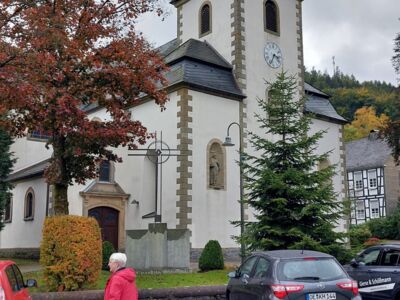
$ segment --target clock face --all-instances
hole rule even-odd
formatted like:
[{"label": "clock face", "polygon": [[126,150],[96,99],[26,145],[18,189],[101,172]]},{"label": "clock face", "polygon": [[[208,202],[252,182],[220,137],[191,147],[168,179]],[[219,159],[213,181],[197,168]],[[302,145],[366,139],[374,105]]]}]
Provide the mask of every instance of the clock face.
[{"label": "clock face", "polygon": [[268,42],[265,47],[264,50],[264,57],[267,64],[273,68],[277,68],[281,66],[283,58],[281,50],[277,44],[272,42]]}]

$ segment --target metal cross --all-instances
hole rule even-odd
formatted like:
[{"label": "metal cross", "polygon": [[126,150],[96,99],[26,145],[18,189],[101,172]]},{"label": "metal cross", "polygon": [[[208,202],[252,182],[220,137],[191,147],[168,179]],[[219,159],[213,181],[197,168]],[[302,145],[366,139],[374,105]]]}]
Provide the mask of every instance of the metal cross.
[{"label": "metal cross", "polygon": [[154,135],[156,139],[149,144],[148,148],[138,149],[133,149],[130,151],[144,152],[142,153],[132,153],[127,156],[137,156],[146,157],[155,164],[156,168],[155,193],[155,209],[154,211],[142,216],[143,219],[154,218],[154,223],[161,223],[162,199],[162,165],[168,161],[171,156],[185,156],[188,154],[182,154],[180,149],[171,149],[168,144],[163,141],[162,136],[162,131],[159,132],[160,139],[156,131]]}]

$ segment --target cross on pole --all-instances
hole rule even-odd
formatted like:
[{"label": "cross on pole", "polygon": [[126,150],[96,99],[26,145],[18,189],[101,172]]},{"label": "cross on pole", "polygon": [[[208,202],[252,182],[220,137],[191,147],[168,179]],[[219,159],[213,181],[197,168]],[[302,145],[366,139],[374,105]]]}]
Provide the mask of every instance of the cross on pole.
[{"label": "cross on pole", "polygon": [[129,153],[128,156],[134,156],[147,157],[150,161],[154,163],[156,167],[155,186],[155,209],[154,211],[142,216],[143,219],[154,218],[154,223],[161,223],[162,197],[162,165],[168,161],[171,156],[184,156],[188,154],[182,154],[180,149],[171,149],[167,143],[163,141],[162,135],[162,131],[159,132],[160,139],[156,131],[154,135],[156,139],[149,144],[148,148],[136,149],[130,150],[138,153]]}]

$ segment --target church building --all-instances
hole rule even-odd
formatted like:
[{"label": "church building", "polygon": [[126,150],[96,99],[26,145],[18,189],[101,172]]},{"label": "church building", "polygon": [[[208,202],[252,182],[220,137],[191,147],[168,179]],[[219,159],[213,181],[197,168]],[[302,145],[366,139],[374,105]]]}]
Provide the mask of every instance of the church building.
[{"label": "church building", "polygon": [[[157,49],[170,68],[167,74],[169,100],[166,104],[166,110],[162,112],[151,99],[144,99],[142,103],[131,108],[132,117],[141,121],[156,137],[137,150],[119,148],[114,151],[124,159],[122,163],[103,161],[99,166],[99,177],[84,184],[70,186],[68,193],[70,214],[96,217],[101,227],[103,238],[110,241],[121,251],[125,250],[129,232],[147,230],[152,223],[163,223],[170,229],[188,230],[193,260],[209,240],[218,240],[227,257],[237,257],[239,246],[232,238],[241,231],[230,222],[240,220],[240,171],[237,163],[240,143],[246,152],[253,153],[247,141],[247,131],[262,133],[254,116],[259,110],[257,98],[266,98],[266,81],[274,81],[277,74],[283,70],[298,77],[298,98],[305,95],[309,98],[304,112],[313,114],[312,131],[327,130],[318,147],[320,153],[331,151],[325,165],[336,165],[336,174],[332,181],[339,202],[346,198],[343,126],[346,122],[333,108],[327,95],[304,82],[302,26],[302,0],[171,0],[177,11],[177,38]],[[53,213],[52,189],[42,176],[52,152],[45,148],[46,134],[32,131],[26,138],[17,139],[11,148],[17,160],[9,179],[14,185],[12,203],[7,207],[5,228],[0,232],[0,252],[37,254],[41,239],[43,219]],[[89,106],[85,108],[91,119],[106,120],[110,117],[102,107]],[[250,208],[244,207],[244,220],[252,220],[254,214]],[[233,147],[224,147],[224,143],[228,128]],[[344,219],[336,228],[341,231],[346,230],[347,223]]]}]

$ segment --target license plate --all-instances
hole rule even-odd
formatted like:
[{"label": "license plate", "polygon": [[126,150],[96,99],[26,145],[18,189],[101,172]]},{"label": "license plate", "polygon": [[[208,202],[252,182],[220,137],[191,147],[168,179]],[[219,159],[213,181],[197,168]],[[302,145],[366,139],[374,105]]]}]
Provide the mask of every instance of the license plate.
[{"label": "license plate", "polygon": [[307,296],[307,300],[332,300],[336,299],[336,293],[332,292],[333,293],[318,293],[308,294]]}]

